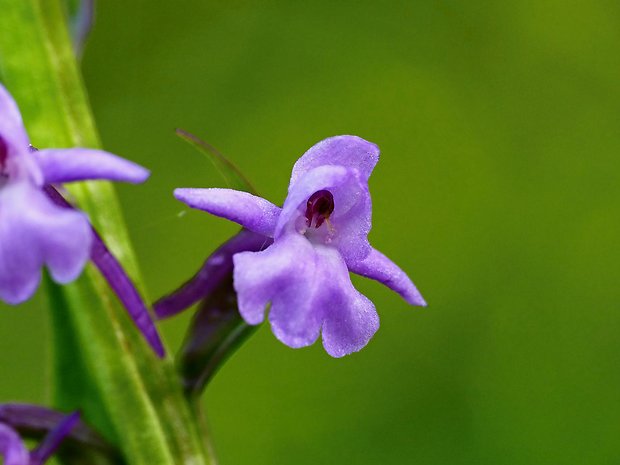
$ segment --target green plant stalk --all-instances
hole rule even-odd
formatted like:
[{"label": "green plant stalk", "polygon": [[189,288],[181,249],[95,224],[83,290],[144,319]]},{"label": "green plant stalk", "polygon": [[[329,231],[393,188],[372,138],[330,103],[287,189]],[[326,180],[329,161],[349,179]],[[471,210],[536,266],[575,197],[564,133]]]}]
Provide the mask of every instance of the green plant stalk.
[{"label": "green plant stalk", "polygon": [[[206,443],[205,432],[184,395],[170,358],[158,360],[140,336],[96,269],[90,264],[82,277],[72,285],[61,287],[48,283],[54,340],[54,395],[57,406],[66,409],[81,407],[87,420],[109,437],[122,451],[128,463],[134,465],[211,464],[215,462]],[[68,34],[66,19],[60,0],[0,0],[0,75],[3,82],[18,102],[33,144],[42,148],[80,146],[97,148],[100,144]],[[69,185],[69,191],[139,287],[144,292],[136,262],[112,186],[107,181]]]}]

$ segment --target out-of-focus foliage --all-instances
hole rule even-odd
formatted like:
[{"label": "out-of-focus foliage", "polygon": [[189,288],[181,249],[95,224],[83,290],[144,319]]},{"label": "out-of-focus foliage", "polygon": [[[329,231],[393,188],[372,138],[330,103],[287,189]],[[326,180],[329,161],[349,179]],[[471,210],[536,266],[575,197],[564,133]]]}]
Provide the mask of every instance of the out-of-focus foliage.
[{"label": "out-of-focus foliage", "polygon": [[[529,1],[291,1],[167,2],[107,0],[98,4],[97,22],[83,60],[86,82],[105,147],[153,169],[153,179],[141,189],[119,188],[128,222],[152,297],[165,293],[190,275],[212,249],[237,229],[228,222],[186,210],[170,195],[173,187],[225,186],[212,165],[173,133],[180,126],[213,144],[236,163],[266,197],[277,203],[283,201],[293,161],[315,142],[333,134],[354,133],[379,144],[383,156],[370,182],[374,203],[373,243],[409,271],[430,305],[428,309],[412,309],[380,285],[360,279],[355,284],[378,305],[383,327],[365,350],[343,360],[332,360],[319,348],[289,350],[263,328],[233,356],[206,392],[206,403],[221,464],[451,464],[614,463],[620,459],[620,371],[619,207],[620,97],[620,4],[606,0],[533,2]],[[48,323],[42,296],[22,308],[0,307],[0,398],[36,401],[44,398]],[[163,325],[168,338],[180,343],[187,316]]]}]

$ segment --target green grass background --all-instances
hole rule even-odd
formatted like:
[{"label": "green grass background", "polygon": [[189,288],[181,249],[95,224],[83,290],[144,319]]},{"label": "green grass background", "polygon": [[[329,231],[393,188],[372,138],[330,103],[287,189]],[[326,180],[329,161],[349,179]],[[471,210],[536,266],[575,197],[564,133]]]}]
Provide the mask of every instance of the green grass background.
[{"label": "green grass background", "polygon": [[[399,297],[373,282],[355,278],[357,287],[374,301],[381,315],[382,328],[364,351],[341,360],[330,359],[319,346],[296,351],[281,345],[264,326],[223,368],[204,395],[217,452],[222,465],[413,464],[611,464],[620,462],[620,249],[620,168],[620,3],[611,0],[477,1],[420,0],[416,1],[150,1],[100,0],[96,25],[83,60],[85,79],[105,148],[151,167],[154,176],[144,187],[119,186],[127,221],[153,298],[182,282],[217,245],[236,230],[234,224],[196,212],[188,212],[170,196],[172,188],[224,185],[208,161],[173,135],[175,126],[185,128],[208,140],[235,161],[270,201],[283,201],[292,164],[310,145],[333,134],[357,134],[380,145],[383,156],[371,179],[374,207],[372,242],[409,272],[429,303],[428,309],[409,308]],[[50,335],[42,292],[31,303],[15,308],[0,306],[0,400],[46,401]],[[168,342],[178,347],[188,316],[163,324]]]}]

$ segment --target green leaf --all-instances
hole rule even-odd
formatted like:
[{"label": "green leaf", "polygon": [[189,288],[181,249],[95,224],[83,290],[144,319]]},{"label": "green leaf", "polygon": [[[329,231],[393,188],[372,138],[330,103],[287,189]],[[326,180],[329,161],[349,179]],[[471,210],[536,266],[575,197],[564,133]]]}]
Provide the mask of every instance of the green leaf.
[{"label": "green leaf", "polygon": [[194,135],[180,128],[176,130],[176,134],[191,145],[197,149],[210,160],[226,182],[229,188],[245,191],[258,196],[256,189],[249,180],[233,162],[225,156],[212,145]]}]

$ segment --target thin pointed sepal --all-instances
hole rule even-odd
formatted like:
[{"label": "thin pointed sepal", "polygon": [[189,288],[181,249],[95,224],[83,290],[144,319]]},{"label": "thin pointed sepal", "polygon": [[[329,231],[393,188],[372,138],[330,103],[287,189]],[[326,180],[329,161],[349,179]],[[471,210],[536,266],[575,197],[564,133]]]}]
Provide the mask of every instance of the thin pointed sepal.
[{"label": "thin pointed sepal", "polygon": [[272,239],[244,229],[223,244],[207,258],[197,273],[178,289],[158,300],[153,306],[155,314],[158,319],[163,319],[171,317],[177,314],[208,297],[213,292],[224,282],[226,278],[232,275],[233,265],[232,257],[237,253],[248,251],[259,251],[271,245]]}]

